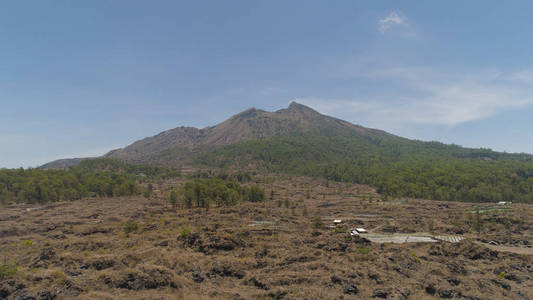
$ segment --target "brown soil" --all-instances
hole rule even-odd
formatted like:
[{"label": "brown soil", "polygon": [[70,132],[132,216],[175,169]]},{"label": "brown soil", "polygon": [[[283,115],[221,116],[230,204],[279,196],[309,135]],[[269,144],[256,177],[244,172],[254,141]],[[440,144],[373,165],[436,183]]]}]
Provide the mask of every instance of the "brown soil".
[{"label": "brown soil", "polygon": [[[367,186],[341,184],[305,178],[276,178],[273,183],[265,184],[268,198],[271,187],[275,192],[274,200],[267,203],[245,203],[232,207],[212,208],[208,211],[180,208],[174,211],[164,199],[168,187],[182,184],[183,180],[156,184],[159,195],[151,199],[137,197],[85,200],[41,206],[19,205],[5,206],[0,209],[0,265],[18,266],[15,273],[0,269],[0,299],[291,299],[428,299],[443,298],[466,299],[533,299],[533,256],[498,251],[477,243],[495,241],[503,247],[519,247],[528,251],[532,240],[533,211],[531,207],[514,205],[509,209],[487,211],[479,216],[483,225],[481,235],[475,232],[476,213],[472,213],[474,204],[418,200],[392,199],[386,201]],[[455,244],[443,242],[433,243],[373,244],[362,238],[350,237],[346,229],[363,227],[376,233],[404,233],[425,232],[462,235],[468,239]],[[326,226],[319,229],[313,227],[313,218],[320,216]],[[327,227],[335,219],[343,219],[343,224],[336,229]],[[127,233],[125,225],[129,220],[131,232]],[[308,189],[311,197],[306,199]]]}]

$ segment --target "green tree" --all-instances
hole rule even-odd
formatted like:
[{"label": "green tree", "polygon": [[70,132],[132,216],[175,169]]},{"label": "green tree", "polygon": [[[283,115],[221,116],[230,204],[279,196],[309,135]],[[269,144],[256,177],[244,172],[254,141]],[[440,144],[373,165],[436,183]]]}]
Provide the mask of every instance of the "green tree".
[{"label": "green tree", "polygon": [[173,208],[176,209],[178,204],[178,192],[175,190],[171,190],[169,200]]}]

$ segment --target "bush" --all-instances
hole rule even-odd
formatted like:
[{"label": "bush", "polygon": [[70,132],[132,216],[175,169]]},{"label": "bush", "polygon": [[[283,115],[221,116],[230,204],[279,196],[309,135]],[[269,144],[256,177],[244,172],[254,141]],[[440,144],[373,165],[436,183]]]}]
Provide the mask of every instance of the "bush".
[{"label": "bush", "polygon": [[335,228],[334,232],[337,233],[347,233],[347,229],[342,227],[337,227],[339,228]]},{"label": "bush", "polygon": [[6,264],[0,265],[0,279],[2,279],[13,276],[17,271],[18,270],[18,266],[16,264],[12,263],[8,263]]},{"label": "bush", "polygon": [[357,248],[357,253],[364,255],[368,255],[370,252],[370,248],[364,247],[361,247]]},{"label": "bush", "polygon": [[151,193],[152,191],[148,189],[144,191],[143,196],[148,199],[149,197],[150,199]]},{"label": "bush", "polygon": [[124,232],[127,234],[137,231],[139,228],[139,224],[133,221],[127,221],[124,225]]},{"label": "bush", "polygon": [[324,227],[324,224],[321,217],[319,216],[317,216],[313,218],[312,223],[312,227],[316,229],[320,229]]},{"label": "bush", "polygon": [[175,190],[171,190],[170,195],[170,202],[175,209],[178,203],[178,192]]},{"label": "bush", "polygon": [[191,235],[192,232],[190,228],[188,227],[182,227],[180,230],[180,235],[182,238],[186,238]]}]

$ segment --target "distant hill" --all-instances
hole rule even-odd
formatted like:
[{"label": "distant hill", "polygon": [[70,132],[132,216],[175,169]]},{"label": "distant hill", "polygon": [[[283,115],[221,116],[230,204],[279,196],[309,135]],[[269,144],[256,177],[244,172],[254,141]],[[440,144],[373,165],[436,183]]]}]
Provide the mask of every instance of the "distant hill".
[{"label": "distant hill", "polygon": [[[487,149],[474,149],[440,143],[406,139],[380,130],[367,128],[321,114],[306,106],[292,102],[288,108],[270,112],[252,108],[238,114],[215,126],[199,129],[191,127],[178,127],[138,141],[124,148],[111,151],[103,157],[131,163],[168,166],[197,166],[227,170],[233,169],[276,172],[327,178],[331,180],[355,182],[372,185],[385,195],[461,201],[516,201],[533,202],[533,156],[528,154],[512,154],[497,152]],[[48,168],[73,165],[84,159],[55,161],[42,167]]]},{"label": "distant hill", "polygon": [[61,159],[50,162],[43,165],[38,168],[42,169],[64,169],[75,166],[79,164],[88,158],[74,158],[70,159]]}]

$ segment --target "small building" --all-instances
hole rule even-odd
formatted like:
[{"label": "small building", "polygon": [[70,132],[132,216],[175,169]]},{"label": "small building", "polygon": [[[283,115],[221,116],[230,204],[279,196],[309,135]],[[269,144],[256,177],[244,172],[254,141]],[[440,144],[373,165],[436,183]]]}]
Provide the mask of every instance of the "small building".
[{"label": "small building", "polygon": [[500,201],[496,204],[500,206],[504,206],[510,203],[511,202],[502,201]]},{"label": "small building", "polygon": [[338,219],[335,219],[333,222],[334,225],[337,225],[342,223],[342,220]]},{"label": "small building", "polygon": [[367,231],[363,228],[356,228],[355,230],[360,234],[367,233]]}]

